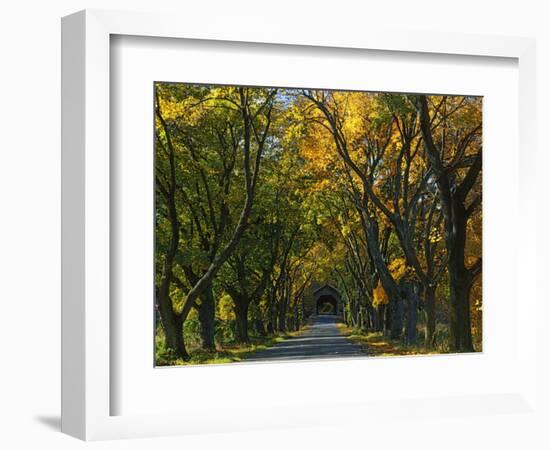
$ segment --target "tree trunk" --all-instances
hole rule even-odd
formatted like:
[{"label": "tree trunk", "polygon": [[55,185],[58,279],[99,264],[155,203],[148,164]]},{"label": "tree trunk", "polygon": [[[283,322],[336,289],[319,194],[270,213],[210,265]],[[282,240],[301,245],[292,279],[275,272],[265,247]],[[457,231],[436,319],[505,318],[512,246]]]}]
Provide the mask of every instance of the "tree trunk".
[{"label": "tree trunk", "polygon": [[374,308],[369,300],[367,300],[367,307],[366,305],[367,311],[367,329],[368,331],[376,329],[375,328],[375,312]]},{"label": "tree trunk", "polygon": [[287,327],[289,331],[294,329],[294,318],[295,317],[291,316],[287,318]]},{"label": "tree trunk", "polygon": [[360,328],[362,330],[368,329],[368,323],[369,319],[368,316],[368,312],[365,306],[360,306],[360,315],[361,319]]},{"label": "tree trunk", "polygon": [[[467,225],[468,218],[475,208],[475,201],[466,209],[465,205],[466,197],[477,179],[482,167],[482,150],[479,151],[459,186],[457,186],[447,172],[442,160],[439,149],[434,142],[431,130],[431,123],[426,96],[420,95],[418,99],[418,106],[422,135],[428,159],[436,177],[444,217],[445,229],[445,240],[448,253],[448,269],[450,280],[450,317],[451,351],[462,352],[472,352],[473,348],[471,332],[469,295],[475,272],[465,266],[465,252]],[[481,258],[478,262],[477,274],[481,269]]]},{"label": "tree trunk", "polygon": [[385,305],[384,306],[384,315],[383,319],[384,323],[384,334],[388,336],[391,332],[392,324],[392,308],[390,304],[389,303]]},{"label": "tree trunk", "polygon": [[235,301],[236,330],[236,336],[237,342],[242,343],[249,343],[248,328],[248,313],[249,303],[247,299],[240,299],[237,301]]},{"label": "tree trunk", "polygon": [[262,320],[258,318],[257,318],[253,320],[254,329],[257,334],[263,337],[267,336],[267,333]]},{"label": "tree trunk", "polygon": [[435,300],[436,286],[427,286],[425,292],[425,301],[426,323],[426,340],[425,344],[428,349],[433,348],[435,344],[434,339],[435,341],[436,318],[435,317]]},{"label": "tree trunk", "polygon": [[343,319],[345,324],[348,325],[349,325],[348,320],[348,315],[346,307],[347,305],[344,303],[342,306],[342,319]]},{"label": "tree trunk", "polygon": [[275,332],[279,329],[278,326],[278,312],[279,306],[275,301],[273,311],[271,317],[270,328],[271,326],[271,334],[275,334]]},{"label": "tree trunk", "polygon": [[378,233],[378,225],[375,219],[363,211],[361,215],[362,223],[369,253],[373,263],[377,270],[380,282],[388,298],[390,305],[394,305],[396,308],[396,312],[399,312],[402,307],[402,302],[400,299],[400,295],[398,286],[387,266],[380,248]]},{"label": "tree trunk", "polygon": [[446,235],[446,241],[449,255],[448,259],[448,263],[450,286],[450,322],[451,350],[458,352],[474,352],[472,341],[469,298],[470,290],[473,281],[473,277],[468,269],[466,269],[464,260],[465,255],[467,216],[464,206],[455,200],[451,203],[453,214],[453,225],[447,224]]},{"label": "tree trunk", "polygon": [[297,303],[295,307],[294,320],[294,331],[298,331],[300,328],[300,321],[299,308]]},{"label": "tree trunk", "polygon": [[185,347],[183,335],[183,321],[173,312],[170,298],[162,299],[160,294],[159,296],[159,311],[161,319],[161,323],[164,331],[166,347],[173,350],[177,357],[181,358],[186,361],[190,359],[190,357]]},{"label": "tree trunk", "polygon": [[284,332],[285,332],[287,327],[286,328],[286,323],[287,303],[287,299],[285,294],[281,299],[279,305],[278,329],[278,330]]},{"label": "tree trunk", "polygon": [[472,281],[468,273],[463,273],[456,276],[451,275],[451,281],[453,288],[451,291],[451,309],[450,322],[451,350],[459,352],[474,352],[472,340],[471,327],[469,298]]},{"label": "tree trunk", "polygon": [[384,331],[385,327],[385,318],[387,306],[383,304],[378,307],[378,312],[377,310],[378,318],[378,322],[377,331],[382,332]]},{"label": "tree trunk", "polygon": [[408,286],[407,291],[408,292],[407,299],[407,311],[406,334],[406,340],[407,344],[412,345],[416,345],[417,341],[417,331],[418,311],[418,307],[419,301],[416,286],[413,284]]},{"label": "tree trunk", "polygon": [[354,325],[353,323],[354,328],[360,328],[360,312],[357,301],[354,301],[354,320],[353,318]]},{"label": "tree trunk", "polygon": [[267,314],[266,330],[267,334],[272,335],[274,332],[273,319],[275,312],[275,304],[274,306],[275,301],[273,293],[274,291],[273,284],[270,282],[267,297]]},{"label": "tree trunk", "polygon": [[404,307],[404,302],[402,296],[398,295],[392,302],[390,299],[389,307],[390,305],[391,316],[390,337],[393,339],[401,339],[403,331]]},{"label": "tree trunk", "polygon": [[201,345],[204,350],[215,350],[215,301],[212,286],[211,284],[205,291],[201,297],[201,304],[199,310],[200,333],[201,337]]}]

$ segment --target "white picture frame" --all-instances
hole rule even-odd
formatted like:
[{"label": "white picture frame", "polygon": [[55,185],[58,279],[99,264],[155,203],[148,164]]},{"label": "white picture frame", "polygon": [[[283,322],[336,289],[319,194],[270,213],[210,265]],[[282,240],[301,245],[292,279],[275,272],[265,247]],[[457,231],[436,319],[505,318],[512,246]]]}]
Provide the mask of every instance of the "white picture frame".
[{"label": "white picture frame", "polygon": [[[364,400],[349,404],[346,411],[327,411],[318,405],[306,404],[289,408],[279,405],[274,411],[270,423],[266,424],[266,412],[249,417],[242,411],[225,421],[220,414],[211,416],[182,409],[181,413],[112,415],[112,394],[116,386],[111,377],[111,338],[117,323],[112,323],[110,306],[111,286],[110,272],[111,250],[111,184],[117,175],[110,169],[110,109],[112,100],[110,90],[111,36],[137,36],[264,44],[280,44],[331,50],[362,49],[423,55],[447,55],[509,58],[518,61],[519,158],[518,211],[522,215],[521,228],[526,231],[536,228],[534,184],[528,175],[535,171],[535,44],[532,39],[465,35],[367,32],[356,30],[330,37],[320,30],[316,35],[290,30],[273,31],[219,26],[214,30],[204,28],[200,21],[170,15],[88,10],[65,17],[62,23],[62,282],[62,431],[85,440],[156,436],[217,431],[249,430],[272,427],[308,425],[352,421],[382,413],[390,420],[400,420],[392,411],[396,400],[412,417],[433,404],[442,416],[480,414],[493,415],[507,409],[518,414],[538,414],[536,378],[537,372],[536,327],[530,326],[524,313],[517,311],[518,343],[519,358],[518,379],[513,390],[485,396],[481,393],[467,397],[410,399],[400,398],[384,401],[369,402]],[[525,232],[517,247],[518,261],[530,261],[529,267],[518,263],[518,286],[522,279],[523,309],[536,310],[536,286],[531,280],[536,258],[535,233]]]}]

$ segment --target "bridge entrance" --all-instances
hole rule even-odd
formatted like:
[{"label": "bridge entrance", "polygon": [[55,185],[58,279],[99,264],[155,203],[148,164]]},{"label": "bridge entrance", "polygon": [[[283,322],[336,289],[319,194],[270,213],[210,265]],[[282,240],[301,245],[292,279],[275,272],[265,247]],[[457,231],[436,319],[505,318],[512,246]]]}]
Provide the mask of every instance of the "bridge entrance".
[{"label": "bridge entrance", "polygon": [[315,315],[328,314],[337,315],[341,313],[341,300],[339,292],[333,287],[327,284],[326,284],[313,292],[314,297]]}]

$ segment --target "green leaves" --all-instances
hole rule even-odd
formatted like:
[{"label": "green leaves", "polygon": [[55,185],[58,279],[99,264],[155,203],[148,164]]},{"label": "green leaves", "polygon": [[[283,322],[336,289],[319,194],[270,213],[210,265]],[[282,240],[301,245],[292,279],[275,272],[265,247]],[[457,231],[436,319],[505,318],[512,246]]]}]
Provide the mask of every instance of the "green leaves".
[{"label": "green leaves", "polygon": [[[157,83],[155,142],[156,209],[155,224],[157,287],[161,284],[168,262],[178,282],[170,279],[170,300],[177,311],[183,310],[186,296],[225,248],[230,248],[208,282],[215,295],[216,309],[223,322],[238,320],[231,309],[245,296],[251,303],[249,312],[255,321],[270,321],[278,308],[283,308],[279,319],[298,316],[297,303],[313,282],[335,284],[345,295],[349,314],[390,303],[396,295],[398,281],[407,278],[428,285],[429,278],[448,299],[448,281],[444,272],[447,254],[442,205],[433,167],[426,149],[417,108],[418,96],[404,94],[260,88]],[[481,145],[481,98],[431,95],[427,97],[424,118],[445,171],[458,185],[464,180]],[[481,183],[479,179],[472,188],[466,202],[472,206],[465,257],[470,268],[481,254],[481,213],[476,209],[481,201]],[[473,291],[477,310],[481,311],[480,288]],[[233,239],[239,223],[246,223],[237,239]],[[189,323],[185,329],[187,334],[199,333]],[[177,234],[175,256],[168,258]],[[192,311],[200,307],[201,299],[198,293]]]}]

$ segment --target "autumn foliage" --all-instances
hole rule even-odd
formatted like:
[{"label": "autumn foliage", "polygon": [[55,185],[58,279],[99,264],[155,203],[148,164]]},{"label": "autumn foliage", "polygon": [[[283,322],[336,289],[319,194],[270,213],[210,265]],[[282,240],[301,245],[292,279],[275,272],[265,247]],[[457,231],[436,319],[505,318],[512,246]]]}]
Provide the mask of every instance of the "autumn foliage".
[{"label": "autumn foliage", "polygon": [[165,364],[191,360],[205,350],[216,356],[235,345],[250,345],[273,336],[300,330],[313,312],[312,293],[315,287],[328,282],[343,294],[343,321],[353,329],[376,332],[415,348],[445,351],[480,351],[482,342],[482,99],[477,97],[416,95],[299,89],[255,88],[157,83],[155,89],[156,210],[155,215],[156,262],[157,362]]}]

